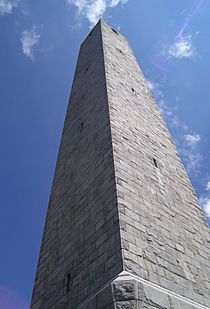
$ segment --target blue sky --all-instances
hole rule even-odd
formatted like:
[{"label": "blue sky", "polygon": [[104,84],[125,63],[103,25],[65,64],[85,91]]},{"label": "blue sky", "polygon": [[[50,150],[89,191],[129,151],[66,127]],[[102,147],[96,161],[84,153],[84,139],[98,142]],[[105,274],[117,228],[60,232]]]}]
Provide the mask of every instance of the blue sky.
[{"label": "blue sky", "polygon": [[55,0],[0,0],[0,36],[1,40],[0,55],[0,136],[1,140],[0,157],[0,192],[1,196],[0,213],[0,241],[1,245],[0,264],[0,309],[27,309],[29,305],[44,222],[62,129],[79,47],[91,28],[101,17],[118,29],[128,38],[175,141],[189,175],[206,215],[210,219],[210,90],[210,49],[209,40],[210,18],[210,0],[200,0],[171,1],[167,0]]}]

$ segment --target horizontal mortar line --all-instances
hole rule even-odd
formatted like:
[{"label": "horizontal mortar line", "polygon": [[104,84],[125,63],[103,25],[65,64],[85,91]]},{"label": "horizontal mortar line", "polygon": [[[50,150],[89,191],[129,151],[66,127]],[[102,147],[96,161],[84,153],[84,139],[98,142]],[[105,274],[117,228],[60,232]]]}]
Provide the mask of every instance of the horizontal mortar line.
[{"label": "horizontal mortar line", "polygon": [[[118,275],[118,280],[118,281],[123,280],[123,274],[125,277],[126,275],[132,277],[138,281],[144,283],[144,284],[154,288],[164,293],[174,297],[178,299],[183,301],[184,302],[189,303],[192,305],[197,307],[201,309],[209,309],[209,308],[188,298],[178,294],[174,292],[160,286],[154,283],[140,277],[132,274],[126,271],[124,271]],[[120,278],[119,278],[121,275],[122,279]]]},{"label": "horizontal mortar line", "polygon": [[[209,309],[209,308],[190,299],[180,295],[167,289],[160,286],[147,280],[140,277],[132,274],[126,271],[123,271],[109,281],[100,289],[99,289],[80,304],[79,305],[77,308],[78,309],[80,308],[87,303],[93,298],[107,287],[115,280],[117,279],[117,281],[130,280],[131,278],[135,279],[140,282],[146,285],[154,288],[168,295],[178,299],[182,301],[197,307],[197,308],[202,309]],[[127,277],[127,279],[126,279],[122,277]]]}]

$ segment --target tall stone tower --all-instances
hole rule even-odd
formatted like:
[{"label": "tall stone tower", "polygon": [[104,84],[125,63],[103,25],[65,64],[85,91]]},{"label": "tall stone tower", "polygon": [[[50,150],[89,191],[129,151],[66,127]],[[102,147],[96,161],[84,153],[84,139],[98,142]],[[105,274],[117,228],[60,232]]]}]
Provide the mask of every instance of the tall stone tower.
[{"label": "tall stone tower", "polygon": [[100,20],[81,46],[64,127],[45,226],[33,293],[31,309],[153,309],[157,308],[186,309],[210,309],[210,268],[209,231],[196,197],[173,142],[130,47],[126,39],[118,32]]}]

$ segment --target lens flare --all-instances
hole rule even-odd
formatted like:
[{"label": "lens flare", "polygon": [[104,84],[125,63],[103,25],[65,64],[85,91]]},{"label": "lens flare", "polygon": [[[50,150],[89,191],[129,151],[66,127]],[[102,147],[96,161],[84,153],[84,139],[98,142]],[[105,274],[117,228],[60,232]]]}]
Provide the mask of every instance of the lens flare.
[{"label": "lens flare", "polygon": [[192,11],[185,19],[184,23],[177,36],[176,39],[180,39],[183,33],[190,24],[192,21],[192,20],[197,14],[203,5],[206,1],[207,0],[199,0],[195,6]]},{"label": "lens flare", "polygon": [[[173,44],[175,44],[180,41],[180,43],[183,37],[183,34],[187,27],[189,26],[193,19],[198,13],[207,0],[198,0],[193,8],[191,13],[186,17],[182,26],[176,37],[173,40]],[[170,58],[167,53],[163,55],[159,54],[153,56],[152,61],[153,66],[159,70],[160,71],[166,73],[171,71],[172,62],[170,59]],[[169,45],[168,49],[170,47]]]},{"label": "lens flare", "polygon": [[171,68],[170,67],[170,63],[169,59],[168,59],[164,56],[160,54],[158,54],[154,56],[152,60],[152,63],[155,68],[164,73],[166,73],[170,72]]},{"label": "lens flare", "polygon": [[29,304],[27,304],[25,300],[12,291],[4,287],[0,287],[0,308],[3,309],[29,309]]}]

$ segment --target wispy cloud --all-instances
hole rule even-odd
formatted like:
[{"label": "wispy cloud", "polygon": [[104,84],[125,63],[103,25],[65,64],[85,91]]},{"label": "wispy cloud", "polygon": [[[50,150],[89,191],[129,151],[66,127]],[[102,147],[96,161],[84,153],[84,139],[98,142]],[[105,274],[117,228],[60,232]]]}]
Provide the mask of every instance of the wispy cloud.
[{"label": "wispy cloud", "polygon": [[206,185],[206,187],[205,191],[202,196],[201,196],[199,200],[201,207],[202,207],[207,218],[208,219],[210,220],[210,181],[208,181]]},{"label": "wispy cloud", "polygon": [[196,53],[195,54],[195,49],[193,46],[192,39],[192,35],[186,35],[175,40],[175,42],[168,47],[167,50],[167,55],[169,58],[173,57],[179,59],[186,59],[186,58],[190,59],[195,57]]},{"label": "wispy cloud", "polygon": [[210,181],[208,181],[206,186],[206,190],[210,192]]},{"label": "wispy cloud", "polygon": [[40,38],[40,34],[37,31],[35,26],[30,30],[26,30],[22,32],[21,37],[22,50],[25,56],[31,59],[32,60],[34,60],[34,52],[35,46],[37,46],[39,42]]},{"label": "wispy cloud", "polygon": [[201,200],[201,205],[204,210],[204,212],[207,218],[210,219],[210,197],[208,198],[207,198],[203,200]]},{"label": "wispy cloud", "polygon": [[199,134],[193,134],[195,135],[189,134],[185,134],[187,135],[184,135],[185,140],[189,146],[192,146],[201,140],[201,138]]},{"label": "wispy cloud", "polygon": [[[202,140],[200,134],[192,134],[190,128],[186,124],[181,121],[177,115],[176,111],[177,107],[175,105],[173,108],[168,105],[162,89],[159,83],[155,83],[150,81],[146,81],[155,98],[158,104],[159,108],[169,127],[172,130],[177,147],[182,158],[186,169],[187,169],[188,173],[192,175],[196,175],[200,170],[201,164],[203,160],[203,157],[200,151],[199,142],[203,141]],[[180,100],[177,96],[175,99],[176,102]]]},{"label": "wispy cloud", "polygon": [[156,87],[156,83],[151,82],[153,81],[147,80],[147,84],[150,90],[153,91]]},{"label": "wispy cloud", "polygon": [[11,14],[14,8],[16,8],[18,5],[19,0],[0,0],[0,15],[9,14]]},{"label": "wispy cloud", "polygon": [[90,23],[91,27],[95,25],[99,19],[103,16],[107,9],[112,8],[118,5],[119,4],[124,4],[129,1],[127,0],[66,0],[69,5],[73,5],[77,7],[79,17],[83,17],[87,18]]},{"label": "wispy cloud", "polygon": [[[164,118],[170,122],[170,124],[173,128],[177,128],[180,124],[178,118],[174,113],[176,107],[172,108],[168,108],[170,107],[167,105],[165,97],[163,92],[159,83],[155,83],[149,80],[147,80],[147,82],[148,86],[153,93],[156,100],[158,104],[160,112],[161,112]],[[177,97],[176,100],[178,99]]]},{"label": "wispy cloud", "polygon": [[190,174],[191,173],[193,172],[195,174],[199,171],[203,158],[199,150],[199,146],[198,145],[201,140],[201,138],[199,134],[185,134],[183,140],[184,140],[180,149],[180,152],[182,156],[186,166],[186,168]]}]

